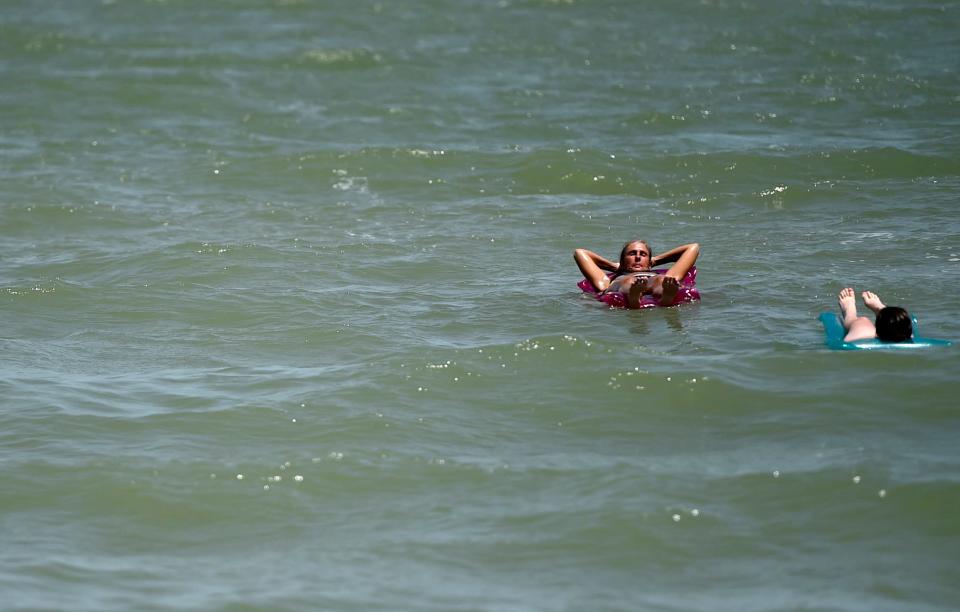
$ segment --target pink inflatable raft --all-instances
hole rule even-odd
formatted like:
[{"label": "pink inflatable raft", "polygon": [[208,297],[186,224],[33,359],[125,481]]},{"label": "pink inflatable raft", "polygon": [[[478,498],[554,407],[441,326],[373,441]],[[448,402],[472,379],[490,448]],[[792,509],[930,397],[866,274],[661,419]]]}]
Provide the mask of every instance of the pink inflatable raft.
[{"label": "pink inflatable raft", "polygon": [[[592,295],[598,300],[614,308],[627,308],[627,296],[621,292],[610,292],[601,295],[589,279],[584,279],[578,282],[578,287],[584,292]],[[700,300],[700,295],[695,285],[697,270],[694,265],[680,281],[680,288],[671,306]],[[644,295],[640,304],[640,308],[648,308],[660,306],[652,295]],[[666,274],[666,269],[652,270],[659,274]],[[613,278],[613,272],[608,275]]]}]

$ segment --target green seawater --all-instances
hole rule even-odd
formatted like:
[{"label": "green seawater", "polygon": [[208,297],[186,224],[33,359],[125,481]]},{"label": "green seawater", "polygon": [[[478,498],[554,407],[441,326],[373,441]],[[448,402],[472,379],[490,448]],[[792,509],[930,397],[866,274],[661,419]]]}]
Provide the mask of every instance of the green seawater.
[{"label": "green seawater", "polygon": [[[906,1],[417,0],[409,2],[278,0],[4,0],[0,13],[0,610],[748,610],[947,611],[960,602],[960,348],[960,215],[960,3]],[[584,246],[612,258],[634,236],[648,239],[656,251],[698,241],[700,303],[645,311],[613,311],[581,294],[571,249]],[[871,290],[917,315],[924,335],[955,340],[948,349],[907,352],[829,352],[817,317],[845,286]]]}]

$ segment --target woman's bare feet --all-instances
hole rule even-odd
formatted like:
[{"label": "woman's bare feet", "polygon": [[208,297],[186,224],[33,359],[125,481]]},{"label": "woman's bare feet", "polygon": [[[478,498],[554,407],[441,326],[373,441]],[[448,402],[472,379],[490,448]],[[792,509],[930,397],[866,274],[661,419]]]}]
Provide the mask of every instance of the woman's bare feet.
[{"label": "woman's bare feet", "polygon": [[680,288],[678,280],[670,276],[662,275],[653,278],[639,277],[625,279],[618,289],[627,294],[628,308],[640,308],[643,295],[650,295],[657,299],[660,306],[672,306]]},{"label": "woman's bare feet", "polygon": [[868,308],[876,314],[885,307],[885,306],[877,295],[869,291],[864,291],[862,294],[862,298],[865,305]]},{"label": "woman's bare feet", "polygon": [[838,302],[841,312],[842,321],[845,329],[849,329],[852,324],[857,318],[857,310],[854,290],[848,287],[842,289],[838,296]]}]

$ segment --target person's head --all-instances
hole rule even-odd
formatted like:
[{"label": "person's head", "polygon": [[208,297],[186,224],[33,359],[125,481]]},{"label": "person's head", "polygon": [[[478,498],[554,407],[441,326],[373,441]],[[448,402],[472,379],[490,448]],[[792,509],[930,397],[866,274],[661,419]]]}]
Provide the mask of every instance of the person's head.
[{"label": "person's head", "polygon": [[875,325],[878,338],[882,341],[889,342],[902,342],[911,338],[913,333],[911,317],[905,309],[898,307],[885,307],[877,313]]},{"label": "person's head", "polygon": [[626,243],[621,250],[619,261],[619,271],[621,272],[650,270],[652,263],[652,252],[648,243],[643,240],[634,240]]}]

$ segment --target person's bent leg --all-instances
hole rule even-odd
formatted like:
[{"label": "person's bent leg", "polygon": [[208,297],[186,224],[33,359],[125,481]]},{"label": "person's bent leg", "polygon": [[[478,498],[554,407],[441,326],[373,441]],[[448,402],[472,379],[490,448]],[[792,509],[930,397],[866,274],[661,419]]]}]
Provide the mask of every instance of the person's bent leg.
[{"label": "person's bent leg", "polygon": [[862,294],[862,298],[865,305],[867,307],[877,315],[886,306],[875,293],[868,291],[864,291]]},{"label": "person's bent leg", "polygon": [[871,339],[876,337],[876,330],[873,322],[867,318],[858,316],[854,292],[852,288],[843,288],[838,296],[838,301],[841,312],[841,318],[846,334],[844,338],[845,343],[864,339]]},{"label": "person's bent leg", "polygon": [[643,278],[638,279],[634,278],[631,284],[627,290],[627,302],[628,308],[635,309],[640,308],[643,295],[649,292],[647,281],[647,279]]},{"label": "person's bent leg", "polygon": [[661,284],[661,293],[659,302],[660,306],[669,306],[673,305],[680,287],[678,280],[670,276],[663,276]]}]

